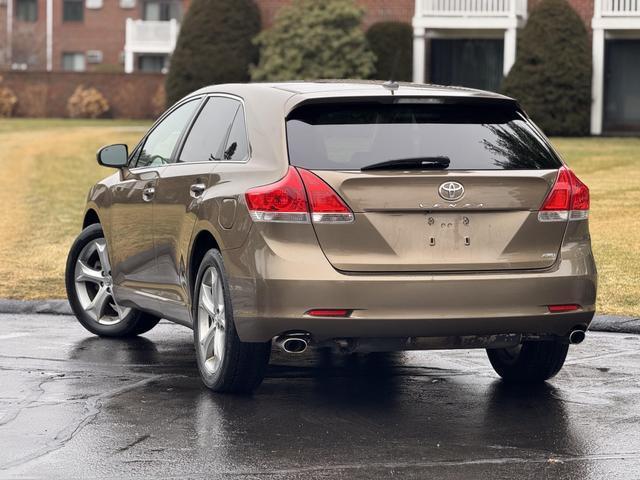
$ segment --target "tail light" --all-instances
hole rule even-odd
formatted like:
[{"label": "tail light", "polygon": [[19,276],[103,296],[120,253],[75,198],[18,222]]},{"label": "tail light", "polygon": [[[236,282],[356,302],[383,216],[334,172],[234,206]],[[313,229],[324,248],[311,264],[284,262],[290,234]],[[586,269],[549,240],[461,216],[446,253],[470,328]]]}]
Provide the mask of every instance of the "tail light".
[{"label": "tail light", "polygon": [[261,222],[304,223],[309,223],[309,216],[307,200],[303,184],[298,172],[293,167],[289,167],[288,171],[284,178],[272,184],[253,188],[246,192],[245,196],[250,215],[254,221]]},{"label": "tail light", "polygon": [[569,170],[572,180],[572,200],[569,220],[578,220],[587,219],[588,217],[590,206],[590,196],[588,187],[582,182],[581,182],[573,172]]},{"label": "tail light", "polygon": [[250,214],[253,220],[259,222],[309,223],[310,218],[316,223],[343,223],[353,221],[354,217],[352,212],[334,190],[316,175],[309,171],[290,166],[285,177],[275,183],[250,189],[246,192],[245,197]]},{"label": "tail light", "polygon": [[335,223],[352,222],[354,218],[353,214],[343,201],[333,189],[321,179],[310,171],[302,169],[298,169],[306,189],[309,200],[312,219],[314,223]]},{"label": "tail light", "polygon": [[547,196],[538,214],[539,221],[546,222],[587,219],[590,205],[589,189],[584,183],[579,180],[573,171],[564,166],[559,169],[556,180],[551,190]]}]

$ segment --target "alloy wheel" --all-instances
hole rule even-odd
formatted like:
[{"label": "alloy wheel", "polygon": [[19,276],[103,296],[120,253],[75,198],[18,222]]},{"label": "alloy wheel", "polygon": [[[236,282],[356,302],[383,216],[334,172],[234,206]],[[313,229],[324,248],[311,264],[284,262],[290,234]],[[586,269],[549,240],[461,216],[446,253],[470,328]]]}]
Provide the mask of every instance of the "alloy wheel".
[{"label": "alloy wheel", "polygon": [[203,366],[210,375],[217,372],[221,367],[225,352],[226,320],[224,297],[224,288],[221,276],[217,269],[209,266],[205,271],[201,281],[198,308],[198,346]]},{"label": "alloy wheel", "polygon": [[88,243],[81,251],[76,261],[74,276],[76,293],[81,306],[91,319],[100,324],[108,326],[118,324],[126,318],[132,309],[119,306],[113,296],[113,283],[111,275],[111,270],[105,238],[98,238]]}]

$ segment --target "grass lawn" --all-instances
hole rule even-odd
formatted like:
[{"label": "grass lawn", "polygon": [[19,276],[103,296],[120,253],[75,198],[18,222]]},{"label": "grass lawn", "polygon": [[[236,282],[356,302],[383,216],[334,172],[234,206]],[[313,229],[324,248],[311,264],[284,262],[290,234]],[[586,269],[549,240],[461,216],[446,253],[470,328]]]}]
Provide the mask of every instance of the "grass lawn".
[{"label": "grass lawn", "polygon": [[568,164],[589,187],[591,195],[590,230],[599,274],[598,295],[598,313],[640,316],[640,142],[640,138],[610,138],[558,139],[552,141]]},{"label": "grass lawn", "polygon": [[[64,297],[63,272],[68,248],[79,231],[85,197],[90,185],[113,171],[97,166],[94,153],[100,145],[123,142],[133,146],[142,135],[147,124],[139,122],[102,120],[98,121],[13,119],[0,121],[0,263],[0,298],[39,299]],[[599,271],[599,313],[640,315],[640,144],[640,139],[634,138],[554,139],[554,143],[569,164],[590,187],[592,196],[590,227]]]},{"label": "grass lawn", "polygon": [[101,145],[119,142],[134,146],[148,127],[148,123],[104,120],[92,121],[33,119],[0,120],[0,298],[39,299],[65,297],[63,274],[68,250],[81,226],[84,203],[90,185],[114,171],[98,166],[95,160],[95,152]]}]

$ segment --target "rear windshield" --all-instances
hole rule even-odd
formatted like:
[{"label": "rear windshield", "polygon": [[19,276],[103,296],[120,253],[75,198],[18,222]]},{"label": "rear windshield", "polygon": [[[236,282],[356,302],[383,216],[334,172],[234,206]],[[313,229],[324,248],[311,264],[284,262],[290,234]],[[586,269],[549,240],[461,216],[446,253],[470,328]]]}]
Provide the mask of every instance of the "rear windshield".
[{"label": "rear windshield", "polygon": [[449,163],[448,170],[501,170],[524,169],[556,169],[562,165],[544,138],[523,115],[510,104],[506,106],[429,104],[421,103],[324,103],[299,107],[290,114],[287,120],[288,147],[291,164],[309,169],[332,170],[358,170],[377,163],[401,159],[448,157]]}]

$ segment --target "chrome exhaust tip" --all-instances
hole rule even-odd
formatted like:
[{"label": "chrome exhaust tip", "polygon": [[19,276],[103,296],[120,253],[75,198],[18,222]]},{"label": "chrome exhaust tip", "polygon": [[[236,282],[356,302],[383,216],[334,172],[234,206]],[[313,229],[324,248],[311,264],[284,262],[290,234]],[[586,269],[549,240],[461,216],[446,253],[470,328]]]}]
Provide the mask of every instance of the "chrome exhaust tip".
[{"label": "chrome exhaust tip", "polygon": [[300,354],[306,351],[308,344],[308,340],[300,336],[285,336],[276,338],[276,345],[280,348],[285,352],[291,354]]},{"label": "chrome exhaust tip", "polygon": [[575,329],[570,332],[569,337],[569,343],[572,344],[578,344],[582,343],[585,339],[586,335],[586,331],[579,329]]}]

